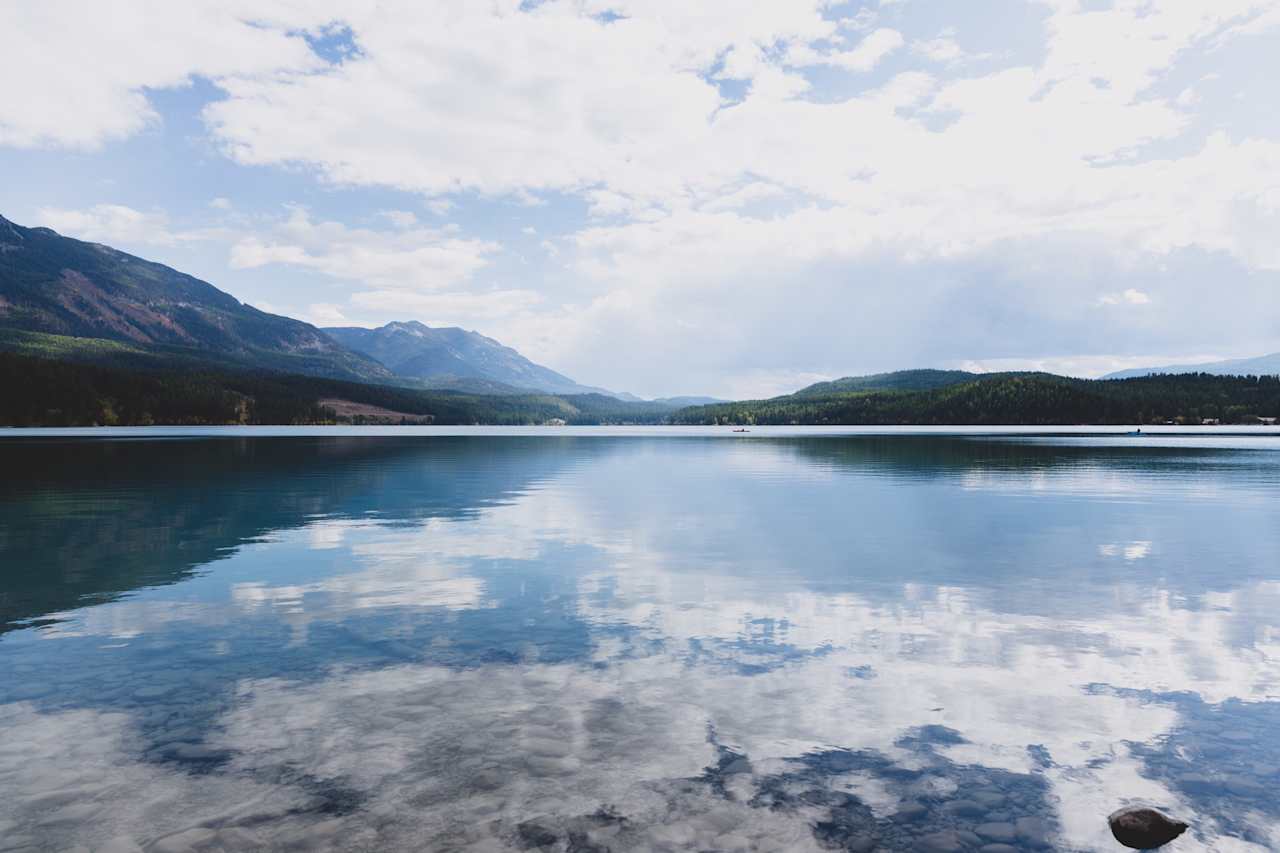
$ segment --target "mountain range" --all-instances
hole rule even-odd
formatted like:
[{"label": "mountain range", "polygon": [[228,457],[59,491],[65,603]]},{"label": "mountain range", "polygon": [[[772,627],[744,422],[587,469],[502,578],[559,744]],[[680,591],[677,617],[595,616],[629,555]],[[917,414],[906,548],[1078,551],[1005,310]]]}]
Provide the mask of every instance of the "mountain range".
[{"label": "mountain range", "polygon": [[1202,373],[1217,375],[1253,375],[1257,376],[1280,375],[1280,352],[1251,358],[1242,358],[1195,364],[1140,368],[1118,371],[1104,375],[1102,379],[1125,379],[1160,374],[1179,374]]},{"label": "mountain range", "polygon": [[818,397],[841,393],[867,391],[913,391],[933,389],[975,380],[985,375],[958,370],[915,369],[859,376],[854,376],[816,383],[794,392],[791,397]]},{"label": "mountain range", "polygon": [[454,327],[433,328],[416,321],[390,323],[379,328],[337,327],[323,329],[331,338],[351,350],[374,359],[402,378],[420,380],[423,387],[442,388],[501,394],[534,390],[552,393],[572,394],[599,393],[616,396],[603,389],[580,385],[564,375],[528,360],[517,351],[479,333]]},{"label": "mountain range", "polygon": [[641,398],[584,385],[528,359],[515,350],[478,333],[457,328],[433,328],[416,321],[391,323],[376,329],[348,327],[321,329],[302,321],[261,311],[197,278],[104,245],[68,238],[48,228],[26,228],[0,216],[0,348],[21,353],[133,368],[171,366],[263,369],[336,379],[483,394],[543,393],[560,394],[602,394],[636,402]]},{"label": "mountain range", "polygon": [[[997,416],[1048,423],[1054,418],[1201,417],[1245,417],[1271,411],[1271,385],[1205,386],[1169,385],[1153,374],[1280,375],[1280,353],[1259,358],[1121,371],[1103,378],[1128,383],[1147,376],[1153,383],[1111,388],[1112,383],[1028,373],[978,374],[955,370],[909,370],[821,382],[771,400],[728,403],[706,397],[673,397],[650,401],[580,384],[479,333],[458,328],[433,328],[415,321],[389,323],[381,328],[324,328],[255,309],[198,278],[103,245],[65,237],[47,228],[25,228],[0,216],[0,349],[15,354],[7,369],[13,377],[36,369],[32,358],[68,363],[68,369],[49,373],[50,381],[67,385],[24,416],[29,423],[48,419],[89,383],[117,390],[103,393],[81,418],[96,423],[115,395],[133,395],[138,419],[162,403],[196,422],[214,422],[253,403],[256,418],[287,417],[304,420],[358,413],[362,417],[425,417],[458,422],[573,420],[617,423],[668,417],[675,422],[837,423],[978,422]],[[135,376],[138,370],[188,377],[185,382]],[[1210,393],[1227,393],[1230,405],[1205,395],[1203,405],[1186,402]],[[204,414],[192,408],[191,389],[199,387]],[[70,366],[91,364],[98,374]],[[265,371],[278,379],[252,378]],[[271,409],[272,396],[284,406]]]},{"label": "mountain range", "polygon": [[[0,326],[11,332],[24,332],[123,344],[113,350],[163,362],[173,357],[243,364],[311,375],[386,382],[395,379],[391,371],[369,357],[346,348],[311,324],[254,309],[210,284],[170,268],[102,245],[68,238],[46,228],[25,228],[0,217]],[[64,356],[75,357],[102,347],[63,341]]]},{"label": "mountain range", "polygon": [[1153,375],[1110,381],[1074,378],[1035,372],[971,374],[960,371],[906,371],[825,382],[780,397],[681,408],[666,417],[669,423],[711,425],[988,425],[1155,424],[1200,425],[1207,423],[1273,426],[1280,413],[1280,377],[1189,375]]}]

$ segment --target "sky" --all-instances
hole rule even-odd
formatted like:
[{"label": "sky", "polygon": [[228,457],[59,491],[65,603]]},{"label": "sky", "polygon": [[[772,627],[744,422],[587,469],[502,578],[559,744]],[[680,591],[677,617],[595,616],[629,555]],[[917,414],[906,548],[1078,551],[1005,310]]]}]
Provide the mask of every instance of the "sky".
[{"label": "sky", "polygon": [[324,325],[375,325],[406,319],[478,330],[581,382],[651,396],[697,393],[739,398],[788,392],[818,379],[910,367],[1033,368],[1089,377],[1125,367],[1258,355],[1280,348],[1280,0],[868,0],[575,0],[188,0],[47,1],[0,6],[0,215],[127,250],[204,278],[250,305]]}]

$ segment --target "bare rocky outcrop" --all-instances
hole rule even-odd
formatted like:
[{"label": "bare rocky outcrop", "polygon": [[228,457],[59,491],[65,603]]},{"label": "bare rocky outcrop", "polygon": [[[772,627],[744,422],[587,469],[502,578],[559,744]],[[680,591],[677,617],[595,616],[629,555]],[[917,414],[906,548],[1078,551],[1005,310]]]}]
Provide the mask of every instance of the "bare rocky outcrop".
[{"label": "bare rocky outcrop", "polygon": [[1109,816],[1109,822],[1113,835],[1121,844],[1134,849],[1146,850],[1159,848],[1181,836],[1188,829],[1188,824],[1168,817],[1160,812],[1150,808],[1138,807],[1120,809]]}]

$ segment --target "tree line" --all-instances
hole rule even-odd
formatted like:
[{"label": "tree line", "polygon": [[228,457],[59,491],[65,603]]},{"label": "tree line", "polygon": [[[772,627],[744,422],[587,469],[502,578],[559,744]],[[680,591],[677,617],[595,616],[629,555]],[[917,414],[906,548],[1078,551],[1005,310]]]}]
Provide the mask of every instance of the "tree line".
[{"label": "tree line", "polygon": [[[242,371],[186,367],[177,370],[135,369],[50,359],[0,352],[0,425],[22,427],[48,426],[213,425],[242,424],[298,425],[340,423],[400,423],[527,425],[559,420],[573,425],[660,423],[672,409],[667,405],[628,402],[598,394],[556,396],[548,394],[483,395],[452,391],[430,391],[264,371]],[[343,400],[392,412],[381,416],[340,416],[323,400]]]},{"label": "tree line", "polygon": [[1262,418],[1280,415],[1280,377],[1241,377],[1200,374],[1162,375],[1116,380],[1084,380],[1044,374],[1003,374],[925,390],[869,390],[819,395],[798,395],[687,408],[671,414],[672,423],[690,424],[933,425],[1201,424],[1206,418],[1232,424],[1257,423]]},{"label": "tree line", "polygon": [[[1207,419],[1229,424],[1253,423],[1280,415],[1280,377],[1238,377],[1203,374],[1162,375],[1116,380],[1081,380],[1045,374],[999,374],[933,388],[841,390],[674,409],[667,404],[626,402],[602,394],[564,395],[541,394],[485,395],[457,391],[413,389],[267,371],[227,370],[218,368],[134,369],[0,352],[0,426],[30,426],[400,423],[523,425],[563,421],[571,425],[626,424],[992,425],[1145,424],[1198,424]],[[343,400],[384,411],[370,415],[339,415],[325,400]]]}]

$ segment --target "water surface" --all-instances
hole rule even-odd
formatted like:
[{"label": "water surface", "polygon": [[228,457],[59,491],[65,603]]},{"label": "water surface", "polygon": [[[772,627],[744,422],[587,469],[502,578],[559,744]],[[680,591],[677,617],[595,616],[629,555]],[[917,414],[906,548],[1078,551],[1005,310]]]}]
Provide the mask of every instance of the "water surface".
[{"label": "water surface", "polygon": [[1267,850],[1280,841],[1280,444],[1276,439],[1244,436],[1060,436],[771,430],[736,436],[713,431],[216,431],[110,433],[116,440],[10,432],[0,452],[0,850],[912,850],[1115,850],[1104,817],[1130,801],[1156,805],[1194,823],[1175,850]]}]

